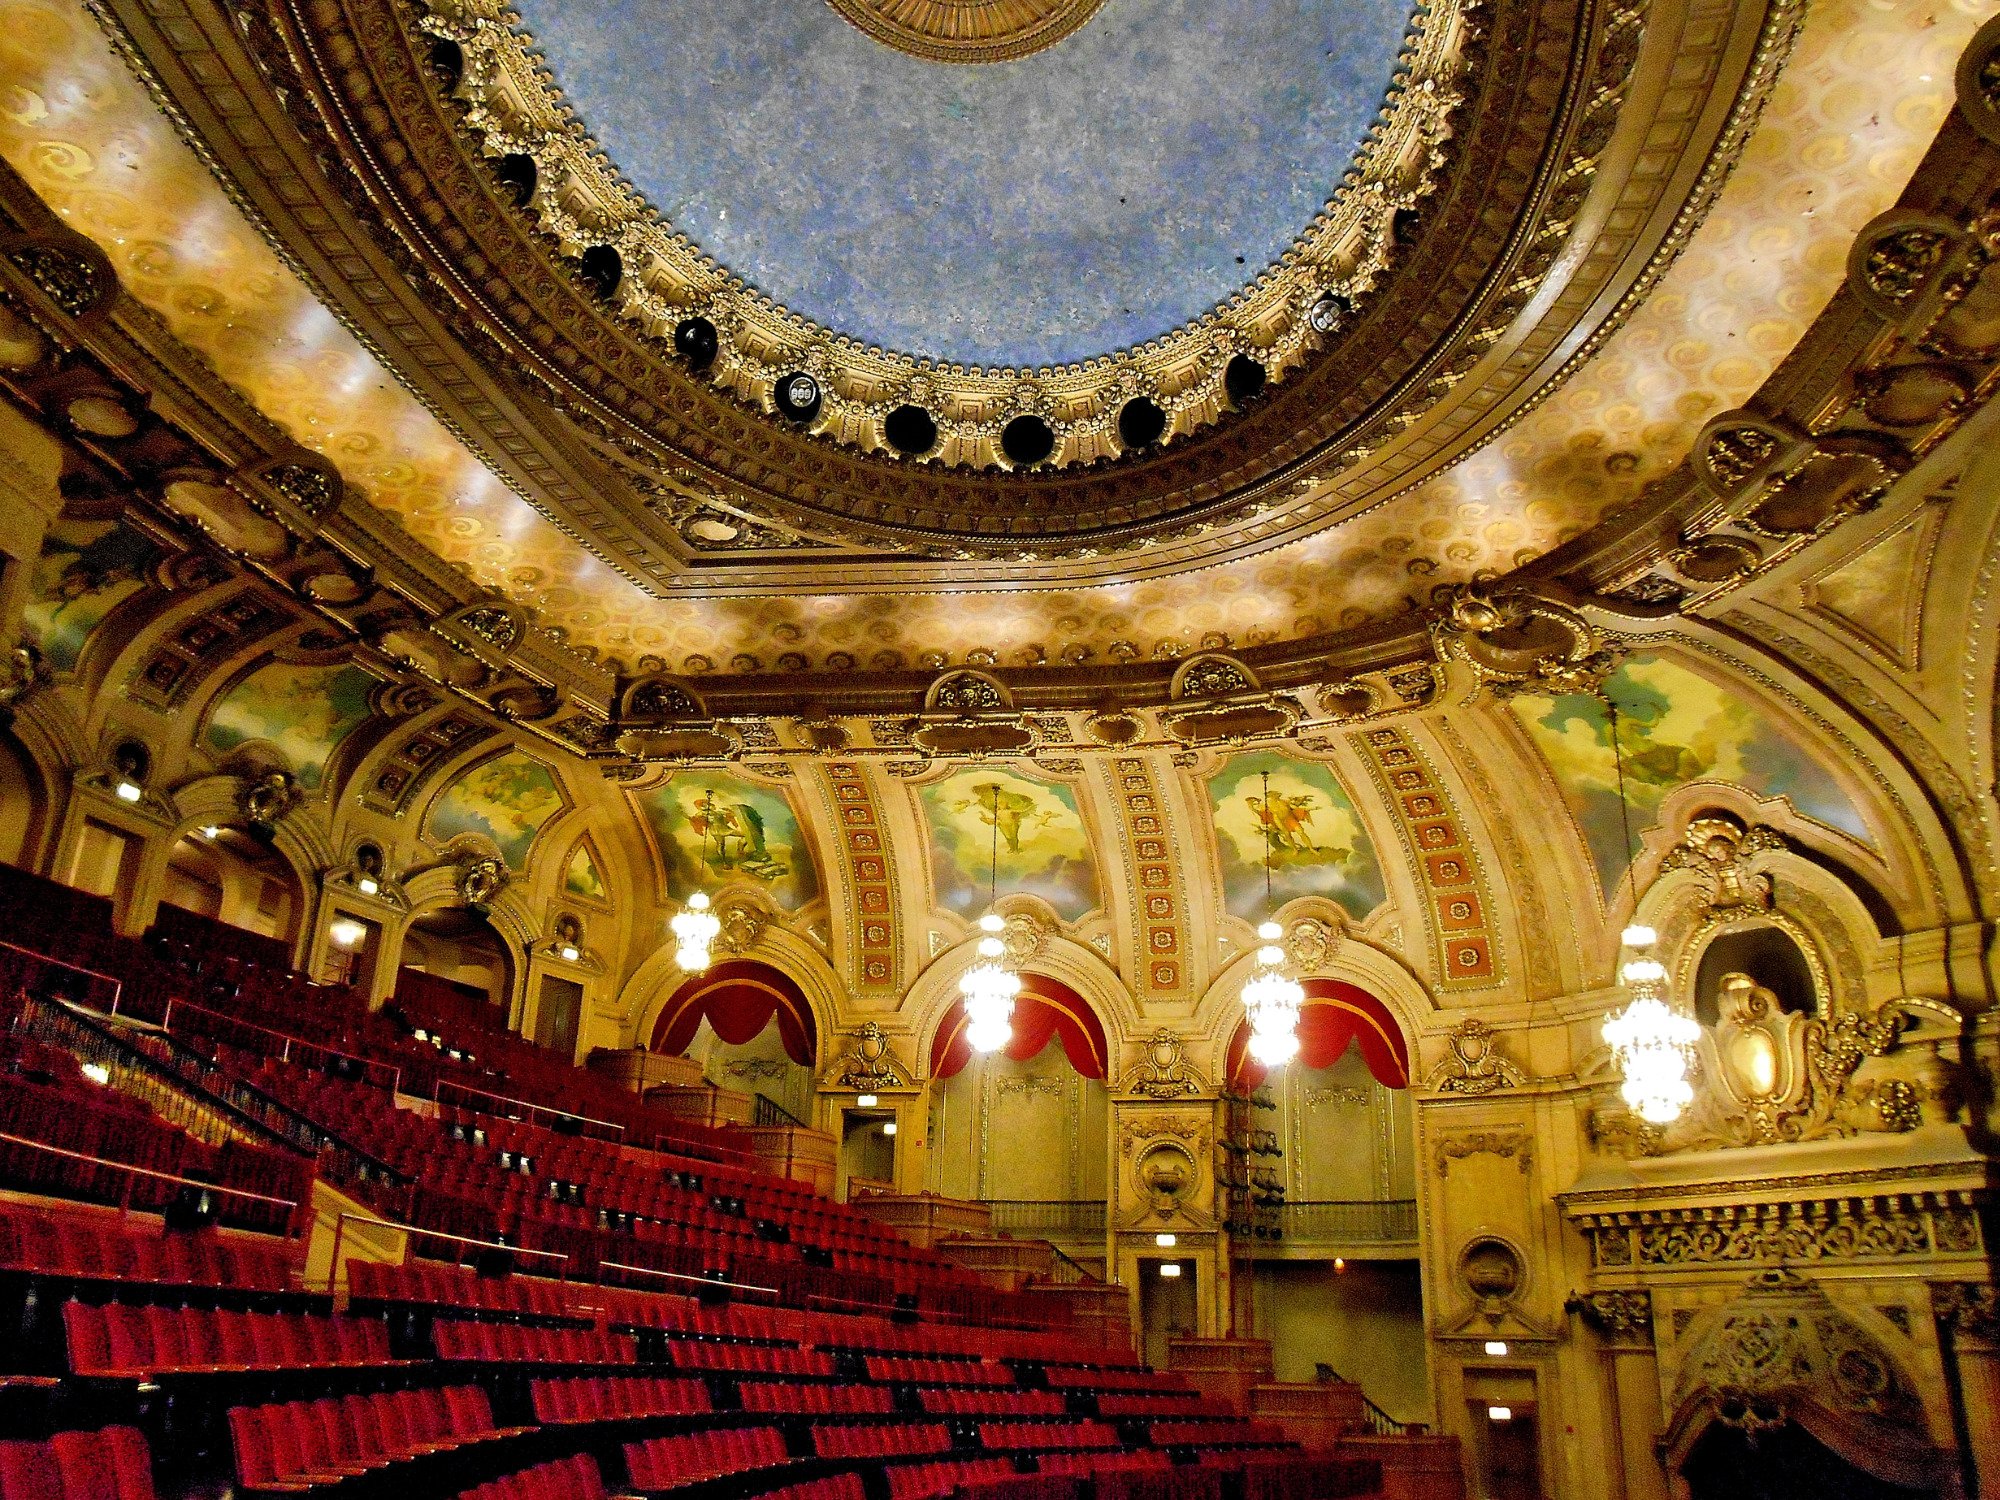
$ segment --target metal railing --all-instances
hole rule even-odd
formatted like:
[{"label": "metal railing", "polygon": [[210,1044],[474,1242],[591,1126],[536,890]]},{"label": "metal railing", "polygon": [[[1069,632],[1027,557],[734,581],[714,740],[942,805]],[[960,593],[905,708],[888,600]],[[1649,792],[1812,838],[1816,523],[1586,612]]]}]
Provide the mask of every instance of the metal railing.
[{"label": "metal railing", "polygon": [[353,1187],[376,1182],[406,1185],[412,1180],[378,1158],[276,1100],[171,1035],[150,1027],[127,1034],[69,1006],[29,996],[22,1017],[27,1034],[107,1069],[121,1090],[141,1098],[165,1118],[209,1144],[218,1144],[218,1134],[235,1134],[259,1144],[274,1144],[318,1159],[320,1175],[337,1187]]},{"label": "metal railing", "polygon": [[992,1213],[992,1227],[995,1232],[1024,1237],[1043,1238],[1058,1236],[1078,1238],[1100,1236],[1106,1232],[1106,1202],[1102,1199],[1084,1200],[990,1200],[987,1204]]},{"label": "metal railing", "polygon": [[[486,1114],[515,1119],[525,1119],[527,1123],[539,1125],[546,1119],[563,1119],[577,1122],[581,1134],[590,1135],[593,1129],[614,1132],[612,1139],[622,1139],[627,1131],[623,1124],[537,1104],[530,1101],[477,1088],[440,1077],[433,1091],[433,1101],[441,1106],[452,1104]],[[447,1090],[483,1102],[463,1103],[445,1097]]]},{"label": "metal railing", "polygon": [[808,1128],[805,1121],[800,1119],[781,1104],[762,1094],[753,1094],[753,1124],[762,1127],[789,1126],[799,1128]]},{"label": "metal railing", "polygon": [[[1379,1436],[1420,1436],[1429,1434],[1429,1424],[1421,1422],[1404,1422],[1393,1417],[1377,1405],[1362,1390],[1361,1395],[1363,1425],[1371,1434]],[[1355,1385],[1329,1366],[1320,1362],[1318,1379],[1327,1382]]]},{"label": "metal railing", "polygon": [[1101,1281],[1099,1277],[1055,1246],[1050,1245],[1054,1257],[1050,1279],[1057,1285],[1097,1284]]},{"label": "metal railing", "polygon": [[[370,1081],[393,1092],[399,1090],[401,1077],[400,1067],[324,1045],[280,1030],[244,1020],[234,1015],[180,999],[169,999],[161,1025],[162,1030],[173,1032],[175,1016],[186,1013],[215,1018],[230,1027],[279,1042],[278,1060],[288,1062],[297,1061],[323,1064],[326,1059],[337,1059],[357,1064]],[[214,1041],[235,1045],[226,1035],[217,1035],[215,1030],[198,1026],[189,1029]]]},{"label": "metal railing", "polygon": [[1413,1242],[1417,1234],[1415,1199],[1392,1200],[1345,1200],[1289,1201],[1273,1209],[1282,1244],[1387,1244]]},{"label": "metal railing", "polygon": [[[11,970],[32,969],[42,971],[60,971],[66,975],[81,976],[92,983],[85,987],[95,992],[88,997],[79,994],[74,997],[77,1004],[90,1003],[92,1008],[106,1014],[117,1014],[123,991],[122,981],[115,977],[86,967],[50,957],[11,943],[0,941],[0,952],[10,955],[7,966]],[[15,988],[33,994],[31,983],[20,972],[10,972],[9,981]],[[96,1004],[108,987],[108,1003]]]},{"label": "metal railing", "polygon": [[[340,1251],[348,1223],[389,1230],[409,1236],[412,1255],[419,1240],[448,1241],[456,1245],[503,1251],[512,1256],[525,1256],[554,1260],[561,1263],[559,1280],[568,1281],[568,1268],[571,1258],[567,1253],[527,1248],[495,1240],[472,1237],[392,1221],[354,1212],[342,1212],[337,1219],[329,1256],[327,1278],[320,1290],[333,1292],[342,1270]],[[462,1257],[454,1264],[462,1264]]]},{"label": "metal railing", "polygon": [[10,1148],[29,1150],[99,1170],[123,1174],[116,1205],[121,1214],[132,1212],[132,1191],[140,1181],[157,1182],[194,1190],[217,1197],[267,1205],[285,1210],[287,1219],[298,1210],[298,1201],[126,1163],[0,1131],[0,1144]]}]

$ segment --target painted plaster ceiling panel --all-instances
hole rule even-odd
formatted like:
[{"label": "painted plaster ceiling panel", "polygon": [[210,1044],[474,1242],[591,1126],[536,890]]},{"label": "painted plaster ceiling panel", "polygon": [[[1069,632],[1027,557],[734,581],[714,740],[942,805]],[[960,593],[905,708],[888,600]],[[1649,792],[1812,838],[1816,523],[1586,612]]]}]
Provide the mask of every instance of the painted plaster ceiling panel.
[{"label": "painted plaster ceiling panel", "polygon": [[1790,63],[1725,190],[1684,253],[1622,330],[1552,398],[1505,436],[1429,485],[1307,541],[1216,570],[1108,587],[990,593],[655,600],[592,557],[505,487],[374,360],[262,241],[121,62],[85,10],[64,0],[0,0],[0,152],[68,223],[104,246],[125,286],[248,398],[445,559],[560,626],[572,642],[638,666],[646,657],[679,670],[773,671],[893,658],[911,664],[987,651],[1010,663],[1072,651],[1102,658],[1122,643],[1142,654],[1182,652],[1208,635],[1243,642],[1308,634],[1396,614],[1436,584],[1521,564],[1612,514],[1683,457],[1702,421],[1755,391],[1835,291],[1854,232],[1894,201],[1951,104],[1951,64],[1991,5],[1970,0],[1820,0],[1810,9]]},{"label": "painted plaster ceiling panel", "polygon": [[821,0],[714,0],[678,5],[520,0],[522,22],[584,126],[665,219],[730,270],[794,312],[866,343],[943,361],[1018,368],[1076,362],[1148,341],[1212,309],[1279,257],[1324,206],[1377,113],[1411,17],[1403,1],[1113,0],[1059,46],[1007,64],[953,68],[901,54],[846,22]]}]

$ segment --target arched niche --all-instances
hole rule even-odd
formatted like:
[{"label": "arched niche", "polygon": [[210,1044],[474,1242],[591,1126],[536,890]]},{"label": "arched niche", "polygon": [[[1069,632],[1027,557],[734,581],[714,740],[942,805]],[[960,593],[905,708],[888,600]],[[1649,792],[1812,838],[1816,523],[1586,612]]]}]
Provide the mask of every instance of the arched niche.
[{"label": "arched niche", "polygon": [[1775,997],[1779,1010],[1790,1014],[1819,1015],[1824,1005],[1816,960],[1810,957],[1798,938],[1775,922],[1751,922],[1713,933],[1704,943],[1695,962],[1689,995],[1697,1021],[1711,1027],[1719,1021],[1721,988],[1727,975],[1745,974]]},{"label": "arched niche", "polygon": [[702,973],[690,976],[670,995],[653,1020],[647,1044],[652,1052],[700,1061],[704,1078],[717,1087],[767,1098],[801,1122],[810,1120],[819,1046],[818,1028],[808,996],[788,974],[767,963],[741,958],[723,960]]},{"label": "arched niche", "polygon": [[933,1035],[929,1057],[932,1085],[928,1126],[932,1191],[995,1203],[995,1229],[1035,1229],[1037,1214],[1053,1215],[1043,1231],[1059,1223],[1063,1211],[1039,1206],[1104,1202],[1107,1190],[1104,1148],[1111,1120],[1106,1074],[1113,1062],[1102,1019],[1078,991],[1052,974],[1024,972],[1007,1047],[991,1053],[975,1053],[966,1039],[963,1001],[953,1000]]},{"label": "arched niche", "polygon": [[278,961],[288,962],[298,950],[299,939],[311,909],[311,898],[292,862],[276,847],[274,839],[240,823],[207,823],[181,830],[166,850],[154,926],[170,931],[185,920],[175,915],[178,911],[236,928],[282,946],[273,952]]},{"label": "arched niche", "polygon": [[430,907],[409,919],[402,932],[395,992],[398,1000],[423,1004],[427,997],[451,996],[460,999],[476,999],[495,1007],[497,1024],[505,1025],[519,978],[519,959],[512,946],[484,913],[464,905]]}]

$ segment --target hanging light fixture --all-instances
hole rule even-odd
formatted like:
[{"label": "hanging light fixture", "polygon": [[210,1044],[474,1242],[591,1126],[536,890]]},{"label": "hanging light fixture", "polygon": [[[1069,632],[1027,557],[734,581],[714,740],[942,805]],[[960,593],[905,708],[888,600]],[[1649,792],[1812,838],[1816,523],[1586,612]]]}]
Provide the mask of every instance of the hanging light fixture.
[{"label": "hanging light fixture", "polygon": [[[671,919],[669,925],[677,943],[676,958],[680,969],[691,974],[707,971],[711,963],[711,948],[721,929],[720,921],[711,908],[711,900],[705,891],[698,889],[689,897],[685,907]],[[704,884],[708,873],[707,857],[708,829],[713,817],[705,817],[702,832],[701,857]]]},{"label": "hanging light fixture", "polygon": [[[1677,1120],[1694,1097],[1688,1076],[1699,1031],[1698,1023],[1672,1003],[1666,982],[1667,969],[1652,953],[1658,937],[1652,928],[1635,924],[1624,929],[1620,941],[1627,955],[1620,964],[1619,982],[1629,997],[1626,1004],[1606,1017],[1601,1031],[1622,1074],[1621,1094],[1629,1107],[1650,1123],[1664,1125]],[[1636,852],[1633,848],[1616,704],[1606,696],[1628,866],[1632,904],[1636,907]]]},{"label": "hanging light fixture", "polygon": [[979,919],[980,937],[976,946],[977,961],[960,976],[959,983],[968,1022],[966,1034],[968,1043],[978,1052],[992,1052],[1005,1046],[1011,1038],[1013,1005],[1021,989],[1021,977],[1004,965],[1003,919],[991,908],[996,897],[999,826],[998,810],[999,786],[992,783],[992,842],[989,867],[989,910]]},{"label": "hanging light fixture", "polygon": [[[1252,1030],[1247,1047],[1252,1058],[1266,1068],[1281,1067],[1298,1053],[1297,1025],[1305,994],[1299,983],[1284,972],[1286,954],[1279,944],[1284,932],[1279,923],[1267,918],[1257,929],[1260,945],[1256,953],[1256,970],[1244,986],[1241,999]],[[1263,831],[1267,912],[1272,902],[1272,842],[1268,826]],[[1270,805],[1269,773],[1262,774],[1263,804],[1268,813]]]}]

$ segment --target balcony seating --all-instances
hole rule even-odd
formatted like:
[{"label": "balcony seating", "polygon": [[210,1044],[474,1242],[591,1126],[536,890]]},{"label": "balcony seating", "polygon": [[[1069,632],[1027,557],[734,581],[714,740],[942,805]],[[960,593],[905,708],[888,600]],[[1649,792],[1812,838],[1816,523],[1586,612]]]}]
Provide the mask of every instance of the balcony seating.
[{"label": "balcony seating", "polygon": [[623,1376],[536,1379],[530,1384],[533,1407],[537,1422],[560,1425],[632,1418],[693,1415],[711,1411],[710,1391],[704,1381],[682,1378]]},{"label": "balcony seating", "polygon": [[1188,1388],[1180,1376],[1170,1373],[1099,1366],[1050,1365],[1046,1372],[1051,1388],[1124,1392],[1185,1392]]},{"label": "balcony seating", "polygon": [[70,1214],[14,1209],[0,1210],[0,1271],[18,1271],[84,1280],[174,1288],[204,1288],[262,1292],[288,1292],[296,1289],[300,1255],[295,1243],[226,1237],[213,1233],[164,1233],[156,1226],[86,1209]]},{"label": "balcony seating", "polygon": [[351,1259],[347,1263],[350,1298],[366,1302],[431,1307],[472,1308],[520,1316],[594,1322],[595,1289],[585,1289],[535,1276],[521,1275],[482,1277],[460,1267],[413,1261],[397,1266]]},{"label": "balcony seating", "polygon": [[810,1416],[888,1414],[895,1410],[893,1392],[886,1386],[857,1384],[765,1382],[745,1381],[739,1387],[743,1410],[761,1413],[797,1413]]},{"label": "balcony seating", "polygon": [[634,1489],[651,1491],[778,1466],[787,1462],[786,1442],[781,1430],[773,1426],[727,1428],[652,1439],[626,1444],[624,1450]]},{"label": "balcony seating", "polygon": [[671,1364],[677,1370],[804,1377],[832,1377],[837,1369],[833,1357],[822,1351],[780,1346],[677,1339],[669,1341],[666,1346]]},{"label": "balcony seating", "polygon": [[952,1443],[950,1432],[942,1423],[906,1423],[887,1424],[815,1426],[812,1430],[814,1450],[820,1457],[835,1459],[890,1457],[937,1454],[950,1451]]},{"label": "balcony seating", "polygon": [[1000,1421],[979,1423],[978,1432],[981,1445],[990,1450],[1047,1450],[1108,1449],[1120,1447],[1120,1440],[1114,1428],[1102,1422],[1047,1423]]},{"label": "balcony seating", "polygon": [[971,1360],[926,1359],[902,1356],[868,1356],[865,1362],[870,1380],[938,1386],[954,1385],[1011,1386],[1016,1382],[1013,1372],[1006,1366]]},{"label": "balcony seating", "polygon": [[474,1385],[441,1389],[409,1390],[229,1409],[228,1418],[240,1487],[257,1491],[303,1491],[434,1453],[447,1452],[529,1430],[495,1426],[485,1392]]},{"label": "balcony seating", "polygon": [[508,1323],[440,1320],[432,1327],[437,1357],[442,1360],[511,1363],[630,1365],[637,1364],[637,1342],[630,1336],[578,1328],[547,1328]]},{"label": "balcony seating", "polygon": [[1200,1397],[1193,1391],[1149,1393],[1116,1392],[1100,1394],[1097,1399],[1098,1414],[1107,1418],[1147,1417],[1196,1418],[1229,1415],[1228,1409],[1216,1402]]},{"label": "balcony seating", "polygon": [[889,1500],[934,1500],[954,1494],[962,1486],[1011,1477],[1016,1473],[1011,1459],[988,1457],[893,1466],[887,1470]]},{"label": "balcony seating", "polygon": [[1188,1421],[1155,1421],[1150,1428],[1150,1439],[1158,1447],[1187,1446],[1205,1448],[1221,1448],[1235,1446],[1281,1446],[1289,1442],[1282,1433],[1268,1424],[1219,1419]]},{"label": "balcony seating", "polygon": [[1100,1473],[1161,1470],[1172,1466],[1172,1456],[1161,1448],[1109,1451],[1072,1451],[1044,1454],[1038,1461],[1038,1472],[1046,1474],[1092,1475]]},{"label": "balcony seating", "polygon": [[155,1375],[391,1366],[387,1327],[379,1320],[195,1308],[135,1307],[114,1303],[99,1307],[71,1299],[63,1308],[72,1372],[87,1377],[140,1378]]},{"label": "balcony seating", "polygon": [[458,1500],[607,1500],[602,1477],[595,1460],[584,1454],[535,1466],[476,1487],[461,1494]]},{"label": "balcony seating", "polygon": [[156,1500],[151,1461],[144,1436],[132,1426],[114,1426],[95,1431],[65,1431],[44,1442],[0,1441],[0,1500]]},{"label": "balcony seating", "polygon": [[764,1493],[760,1500],[864,1500],[865,1491],[859,1475],[847,1473],[785,1486]]},{"label": "balcony seating", "polygon": [[924,1387],[918,1393],[920,1404],[926,1413],[945,1416],[1030,1417],[1062,1415],[1067,1408],[1062,1394],[1045,1390],[1031,1391],[991,1388],[946,1388]]}]

